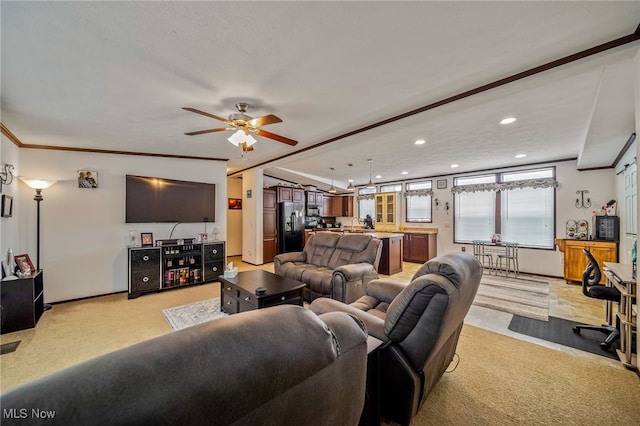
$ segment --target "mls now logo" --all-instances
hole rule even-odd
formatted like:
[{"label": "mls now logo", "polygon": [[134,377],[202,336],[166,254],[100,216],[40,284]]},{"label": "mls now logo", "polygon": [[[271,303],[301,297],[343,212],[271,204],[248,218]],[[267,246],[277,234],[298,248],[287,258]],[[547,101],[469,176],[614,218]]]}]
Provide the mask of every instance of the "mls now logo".
[{"label": "mls now logo", "polygon": [[29,410],[25,408],[13,408],[9,409],[3,409],[3,418],[8,419],[24,419],[28,418],[43,419],[54,419],[56,414],[55,411],[38,409],[33,409]]}]

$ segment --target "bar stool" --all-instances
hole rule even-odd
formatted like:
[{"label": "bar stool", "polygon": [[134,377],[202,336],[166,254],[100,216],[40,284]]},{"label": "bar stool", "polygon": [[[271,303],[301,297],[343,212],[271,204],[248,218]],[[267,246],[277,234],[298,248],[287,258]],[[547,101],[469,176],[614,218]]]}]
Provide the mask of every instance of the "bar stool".
[{"label": "bar stool", "polygon": [[489,269],[489,274],[493,268],[493,258],[492,254],[485,252],[485,244],[481,241],[476,240],[472,241],[473,247],[473,254],[481,263],[484,269],[485,265],[485,258],[487,261],[488,267]]},{"label": "bar stool", "polygon": [[511,243],[505,242],[501,244],[505,247],[505,254],[501,254],[497,255],[496,264],[496,269],[502,269],[502,263],[504,259],[505,265],[505,274],[508,278],[510,272],[513,272],[515,278],[519,275],[518,252],[518,243]]}]

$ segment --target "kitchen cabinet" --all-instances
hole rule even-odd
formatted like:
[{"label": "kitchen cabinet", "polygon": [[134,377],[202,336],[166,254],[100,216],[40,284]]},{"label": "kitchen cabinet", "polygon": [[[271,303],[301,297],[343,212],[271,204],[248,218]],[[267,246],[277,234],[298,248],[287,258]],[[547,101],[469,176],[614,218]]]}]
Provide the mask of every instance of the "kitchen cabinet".
[{"label": "kitchen cabinet", "polygon": [[375,212],[376,229],[395,230],[398,219],[396,192],[390,193],[379,193],[375,194],[375,200],[374,204]]},{"label": "kitchen cabinet", "polygon": [[[604,267],[604,262],[618,262],[618,244],[615,242],[587,240],[578,240],[556,239],[556,243],[560,251],[564,253],[564,279],[568,282],[582,282],[582,274],[586,267],[588,260],[582,250],[587,249],[595,258],[602,271]],[[605,285],[605,274],[603,273],[600,283]]]},{"label": "kitchen cabinet", "polygon": [[303,189],[296,188],[283,186],[277,186],[277,202],[285,202],[304,203],[305,199],[305,193]]},{"label": "kitchen cabinet", "polygon": [[405,233],[403,237],[403,260],[407,262],[424,263],[437,256],[437,234],[431,233]]},{"label": "kitchen cabinet", "polygon": [[323,209],[322,216],[329,217],[353,217],[353,204],[354,196],[324,196]]},{"label": "kitchen cabinet", "polygon": [[322,205],[322,209],[320,213],[322,217],[327,217],[331,216],[333,212],[332,207],[332,197],[327,196],[323,196]]},{"label": "kitchen cabinet", "polygon": [[276,190],[266,189],[263,192],[263,262],[268,263],[273,262],[274,258],[277,253],[278,244],[277,237],[277,211]]},{"label": "kitchen cabinet", "polygon": [[306,205],[309,206],[322,206],[323,202],[323,194],[315,191],[308,191],[304,194],[306,194]]},{"label": "kitchen cabinet", "polygon": [[403,238],[402,234],[392,234],[394,235],[381,237],[380,235],[375,237],[382,239],[383,246],[378,271],[380,274],[391,275],[402,272],[403,248]]}]

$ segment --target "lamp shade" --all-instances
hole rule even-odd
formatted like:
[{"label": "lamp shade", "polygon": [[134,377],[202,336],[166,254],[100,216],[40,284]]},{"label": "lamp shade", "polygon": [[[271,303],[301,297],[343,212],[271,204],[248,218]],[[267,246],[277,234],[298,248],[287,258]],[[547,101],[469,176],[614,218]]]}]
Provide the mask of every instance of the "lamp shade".
[{"label": "lamp shade", "polygon": [[228,141],[232,143],[233,145],[238,146],[245,141],[245,135],[243,131],[239,130],[236,132],[228,138]]},{"label": "lamp shade", "polygon": [[56,180],[52,181],[34,178],[20,176],[19,179],[21,180],[31,188],[34,189],[46,189],[48,188],[57,182]]}]

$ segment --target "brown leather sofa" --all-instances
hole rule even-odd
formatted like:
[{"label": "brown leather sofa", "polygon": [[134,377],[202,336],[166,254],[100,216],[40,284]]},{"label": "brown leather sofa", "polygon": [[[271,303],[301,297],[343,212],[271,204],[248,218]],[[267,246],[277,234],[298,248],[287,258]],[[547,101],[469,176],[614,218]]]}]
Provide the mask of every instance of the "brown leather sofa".
[{"label": "brown leather sofa", "polygon": [[283,253],[275,256],[274,263],[275,274],[303,282],[307,285],[303,290],[303,298],[307,301],[311,301],[319,297],[328,297],[346,303],[351,303],[363,295],[368,282],[379,277],[377,271],[382,249],[382,241],[369,235],[359,234],[342,234],[330,232],[320,232],[310,237],[302,252]]},{"label": "brown leather sofa", "polygon": [[[360,321],[344,313],[335,313],[318,316],[307,309],[289,304],[235,315],[184,329],[107,354],[15,388],[0,395],[0,402],[3,410],[2,425],[161,425],[274,425],[278,424],[317,425],[357,425],[364,405],[367,357],[367,335]],[[44,419],[37,416],[46,414],[51,417]]]},{"label": "brown leather sofa", "polygon": [[476,294],[483,272],[481,263],[472,255],[462,252],[453,252],[431,259],[418,270],[408,285],[384,280],[375,280],[368,283],[366,295],[349,305],[325,298],[317,299],[310,305],[310,309],[318,314],[336,311],[346,312],[357,316],[366,324],[369,334],[383,341],[378,360],[379,399],[378,404],[380,414],[383,418],[407,426],[420,408],[423,401],[436,384],[453,359],[464,319]]}]

